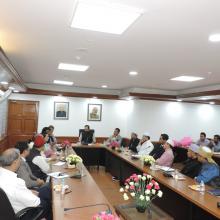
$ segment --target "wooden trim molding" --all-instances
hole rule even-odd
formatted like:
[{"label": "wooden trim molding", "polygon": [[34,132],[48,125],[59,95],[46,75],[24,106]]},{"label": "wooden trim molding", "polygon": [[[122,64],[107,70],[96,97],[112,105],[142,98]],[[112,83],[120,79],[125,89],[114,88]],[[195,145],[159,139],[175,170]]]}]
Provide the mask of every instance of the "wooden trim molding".
[{"label": "wooden trim molding", "polygon": [[5,149],[9,148],[8,142],[8,138],[6,135],[4,138],[0,140],[0,153],[4,151]]},{"label": "wooden trim molding", "polygon": [[190,93],[186,94],[178,95],[178,98],[192,98],[204,96],[215,96],[220,95],[220,90],[214,90],[210,91],[206,91],[194,93]]},{"label": "wooden trim molding", "polygon": [[142,98],[146,98],[161,99],[159,100],[164,99],[168,100],[167,99],[175,100],[177,97],[174,95],[166,95],[158,94],[142,93],[138,93],[130,92],[129,95],[135,97]]},{"label": "wooden trim molding", "polygon": [[96,97],[102,99],[119,99],[119,96],[117,95],[104,94],[86,93],[69,92],[55,91],[50,90],[36,89],[28,88],[27,91],[20,93],[26,94],[30,94],[45,95],[56,96],[60,95],[70,97],[76,97],[87,98],[91,98]]}]

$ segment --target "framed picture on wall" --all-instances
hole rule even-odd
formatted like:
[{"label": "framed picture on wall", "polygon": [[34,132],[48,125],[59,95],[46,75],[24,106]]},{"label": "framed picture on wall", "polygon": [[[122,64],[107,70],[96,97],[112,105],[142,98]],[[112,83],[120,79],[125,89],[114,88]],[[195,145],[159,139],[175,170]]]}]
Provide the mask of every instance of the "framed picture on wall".
[{"label": "framed picture on wall", "polygon": [[88,108],[87,119],[89,121],[101,121],[102,113],[102,104],[88,104]]},{"label": "framed picture on wall", "polygon": [[54,119],[57,120],[68,120],[69,118],[69,102],[54,102]]}]

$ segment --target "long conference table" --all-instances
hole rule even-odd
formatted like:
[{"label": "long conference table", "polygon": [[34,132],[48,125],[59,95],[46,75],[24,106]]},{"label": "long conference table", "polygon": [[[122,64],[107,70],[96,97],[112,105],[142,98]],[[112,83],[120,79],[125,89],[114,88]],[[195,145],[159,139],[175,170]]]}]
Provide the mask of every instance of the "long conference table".
[{"label": "long conference table", "polygon": [[[195,180],[188,177],[184,180],[176,180],[172,178],[165,177],[161,171],[152,171],[149,167],[143,166],[143,163],[139,160],[135,160],[131,159],[131,154],[126,151],[120,153],[105,146],[97,144],[88,146],[76,145],[73,146],[74,151],[83,159],[85,166],[105,166],[106,172],[108,172],[119,179],[121,185],[123,185],[125,179],[134,173],[140,174],[144,172],[150,174],[160,185],[163,192],[163,198],[154,200],[154,204],[155,204],[164,211],[177,220],[211,220],[220,219],[220,210],[217,206],[217,202],[220,201],[217,197],[211,195],[206,191],[211,188],[207,186],[205,194],[192,190],[187,186],[195,184]],[[79,206],[83,203],[103,202],[107,202],[106,198],[103,195],[86,169],[85,170],[86,174],[90,177],[89,183],[86,183],[86,179],[80,181],[73,186],[73,198],[65,200],[65,206]],[[53,211],[54,211],[54,220],[67,219],[76,219],[74,218],[68,218],[68,213],[64,218],[60,218],[64,215],[59,215],[59,211],[56,210],[61,207],[60,201],[57,200],[56,194],[53,199],[54,203]],[[80,216],[78,219],[87,219]],[[87,196],[89,192],[89,199]],[[91,197],[92,194],[95,198]]]}]

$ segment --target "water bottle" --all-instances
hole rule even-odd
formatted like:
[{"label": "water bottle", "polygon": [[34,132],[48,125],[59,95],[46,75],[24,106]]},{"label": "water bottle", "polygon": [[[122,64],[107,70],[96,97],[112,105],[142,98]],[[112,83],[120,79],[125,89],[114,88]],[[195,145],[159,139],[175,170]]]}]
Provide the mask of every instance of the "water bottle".
[{"label": "water bottle", "polygon": [[65,178],[62,178],[61,181],[61,197],[63,197],[65,193]]},{"label": "water bottle", "polygon": [[201,194],[204,194],[205,190],[205,186],[204,181],[201,180],[199,187],[199,190]]}]

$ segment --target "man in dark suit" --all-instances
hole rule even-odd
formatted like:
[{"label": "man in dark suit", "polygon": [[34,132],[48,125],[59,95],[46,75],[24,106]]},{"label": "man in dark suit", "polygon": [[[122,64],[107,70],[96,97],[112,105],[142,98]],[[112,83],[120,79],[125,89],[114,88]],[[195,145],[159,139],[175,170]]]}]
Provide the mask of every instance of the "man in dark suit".
[{"label": "man in dark suit", "polygon": [[137,149],[136,148],[138,145],[140,141],[140,139],[138,138],[136,133],[132,132],[131,134],[131,138],[129,143],[128,148],[134,152],[138,153],[137,152]]},{"label": "man in dark suit", "polygon": [[84,128],[84,130],[81,130],[79,137],[79,142],[82,144],[87,144],[85,145],[89,144],[94,143],[96,142],[94,132],[94,130],[90,130],[90,129],[89,125],[85,125]]},{"label": "man in dark suit", "polygon": [[159,143],[157,144],[155,144],[154,148],[150,154],[150,155],[154,157],[155,161],[156,160],[161,157],[164,152],[164,150],[163,146],[169,138],[170,137],[166,134],[161,134],[159,141]]}]

